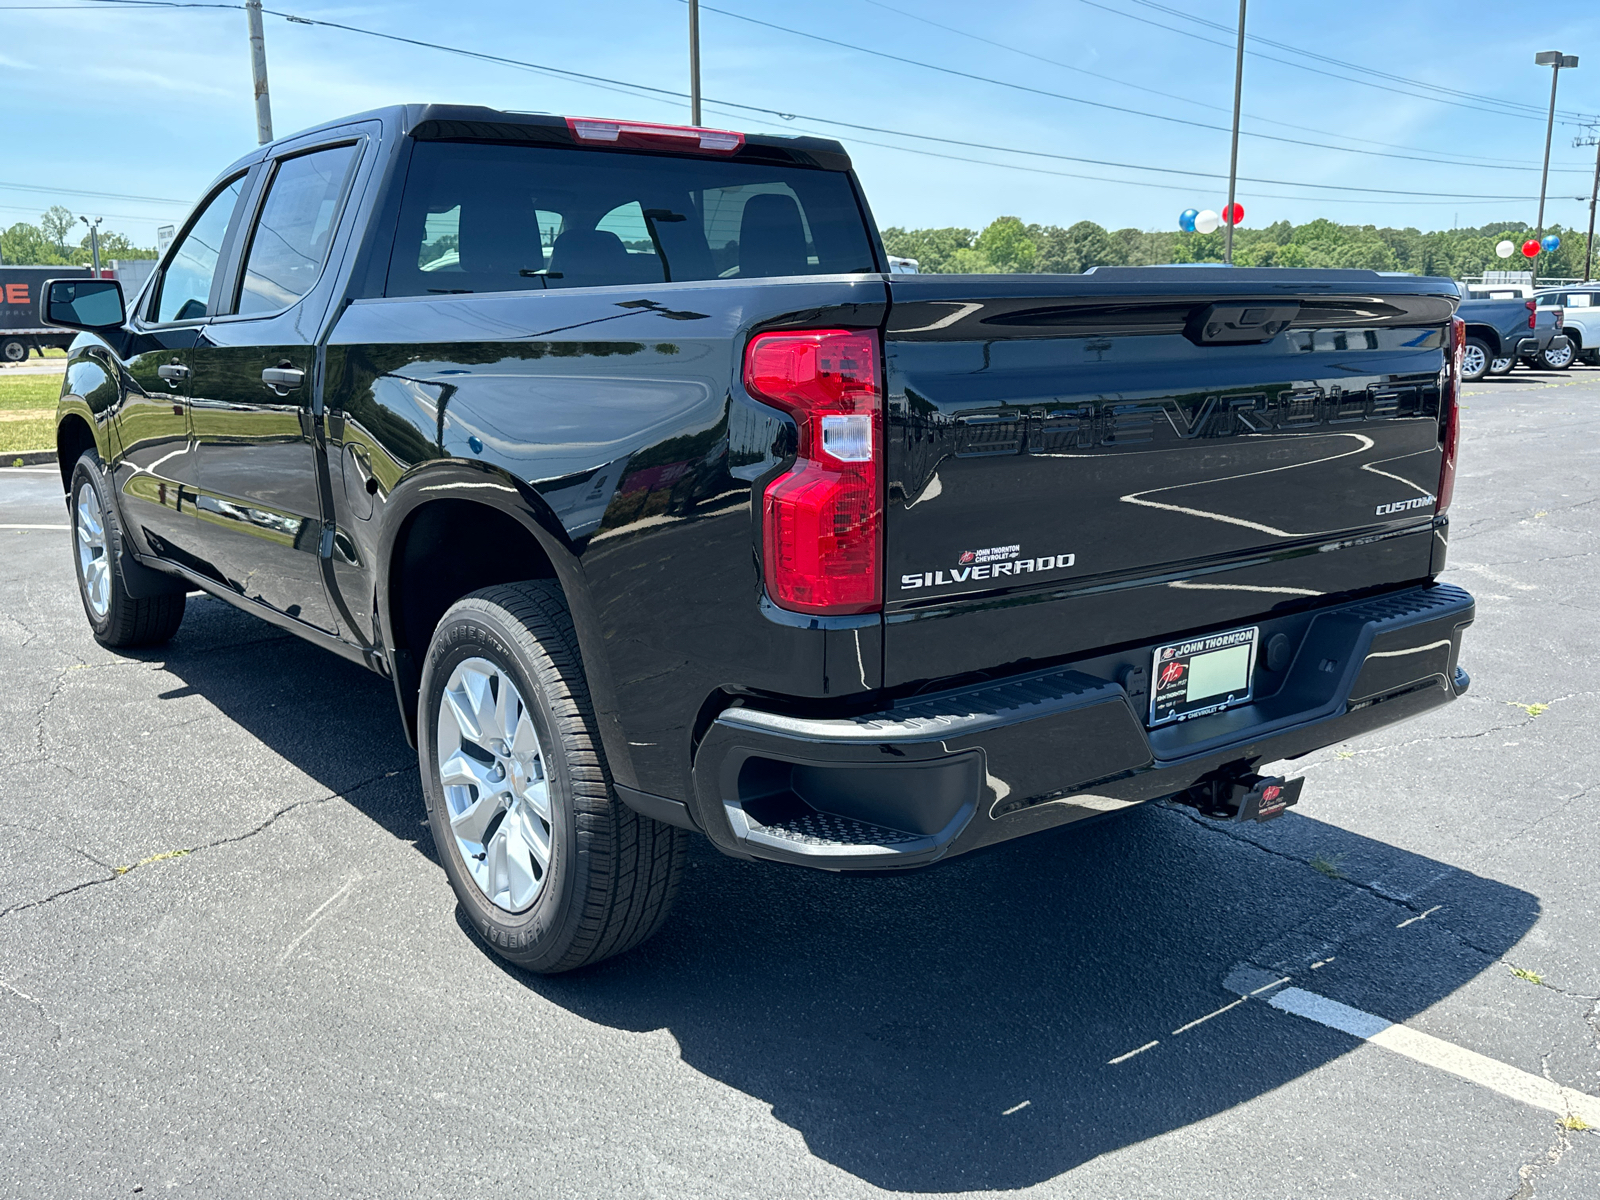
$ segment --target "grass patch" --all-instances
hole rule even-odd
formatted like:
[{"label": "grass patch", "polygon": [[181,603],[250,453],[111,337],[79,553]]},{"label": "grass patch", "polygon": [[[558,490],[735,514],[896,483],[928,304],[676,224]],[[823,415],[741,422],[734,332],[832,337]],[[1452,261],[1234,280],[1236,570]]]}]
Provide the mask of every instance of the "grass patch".
[{"label": "grass patch", "polygon": [[1549,710],[1550,705],[1546,703],[1538,703],[1526,704],[1518,702],[1506,702],[1508,706],[1520,708],[1529,716],[1535,718]]},{"label": "grass patch", "polygon": [[1587,1122],[1581,1117],[1574,1114],[1569,1114],[1557,1120],[1558,1126],[1569,1131],[1584,1131],[1590,1128]]},{"label": "grass patch", "polygon": [[1342,868],[1342,863],[1345,859],[1345,854],[1338,854],[1328,858],[1318,853],[1310,861],[1311,868],[1331,879],[1341,879],[1345,877]]},{"label": "grass patch", "polygon": [[1543,985],[1544,981],[1542,975],[1535,971],[1529,969],[1507,964],[1509,969],[1513,976],[1523,981],[1536,985]]},{"label": "grass patch", "polygon": [[62,385],[60,377],[55,375],[0,375],[0,453],[47,449],[55,445],[54,421],[56,404]]}]

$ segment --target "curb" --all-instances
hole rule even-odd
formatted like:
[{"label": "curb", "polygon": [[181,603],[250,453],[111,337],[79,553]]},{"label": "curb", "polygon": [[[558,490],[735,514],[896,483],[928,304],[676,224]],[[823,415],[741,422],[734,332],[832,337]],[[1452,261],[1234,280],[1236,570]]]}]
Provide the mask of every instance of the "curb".
[{"label": "curb", "polygon": [[29,466],[55,463],[57,455],[55,450],[37,450],[17,452],[0,452],[0,468],[20,466]]}]

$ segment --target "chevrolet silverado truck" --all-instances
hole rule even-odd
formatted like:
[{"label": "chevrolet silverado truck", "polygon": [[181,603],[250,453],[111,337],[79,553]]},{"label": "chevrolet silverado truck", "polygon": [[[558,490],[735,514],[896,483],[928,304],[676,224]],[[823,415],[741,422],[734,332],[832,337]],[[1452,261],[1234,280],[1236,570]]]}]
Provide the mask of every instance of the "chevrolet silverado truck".
[{"label": "chevrolet silverado truck", "polygon": [[1562,330],[1563,314],[1559,308],[1540,307],[1535,299],[1506,298],[1502,299],[1465,299],[1459,306],[1458,313],[1466,327],[1462,379],[1472,383],[1488,375],[1506,375],[1520,361],[1530,367],[1547,367],[1547,360],[1565,355],[1566,364],[1571,365],[1570,342]]},{"label": "chevrolet silverado truck", "polygon": [[1300,781],[1256,770],[1444,706],[1469,686],[1456,660],[1474,601],[1443,583],[1463,333],[1452,282],[1347,270],[1104,268],[1080,276],[894,274],[845,150],[830,140],[418,105],[340,120],[253,151],[217,177],[140,293],[126,301],[115,281],[57,280],[46,291],[47,321],[77,331],[58,408],[58,450],[82,603],[95,637],[111,648],[159,643],[177,632],[190,591],[206,592],[388,678],[419,761],[428,821],[464,916],[492,950],[536,972],[564,971],[629,949],[663,921],[696,834],[734,857],[851,873],[912,868],[1167,797],[1224,821],[1269,819],[1297,799]]}]

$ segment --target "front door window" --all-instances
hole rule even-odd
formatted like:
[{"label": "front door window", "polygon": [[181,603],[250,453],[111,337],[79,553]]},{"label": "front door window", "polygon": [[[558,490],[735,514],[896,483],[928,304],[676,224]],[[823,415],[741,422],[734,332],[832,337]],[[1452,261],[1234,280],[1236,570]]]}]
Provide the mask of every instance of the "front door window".
[{"label": "front door window", "polygon": [[156,312],[157,323],[166,323],[202,319],[207,315],[209,300],[227,230],[241,193],[244,177],[240,176],[214,195],[177,247],[164,272]]}]

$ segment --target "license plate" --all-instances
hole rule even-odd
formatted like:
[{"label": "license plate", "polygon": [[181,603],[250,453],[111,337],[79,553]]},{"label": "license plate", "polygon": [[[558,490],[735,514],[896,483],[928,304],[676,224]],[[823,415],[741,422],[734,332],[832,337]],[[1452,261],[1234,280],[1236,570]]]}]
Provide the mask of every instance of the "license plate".
[{"label": "license plate", "polygon": [[1258,626],[1203,636],[1155,649],[1151,678],[1151,701],[1149,722],[1151,726],[1197,717],[1250,701],[1252,694],[1253,673],[1258,637]]}]

